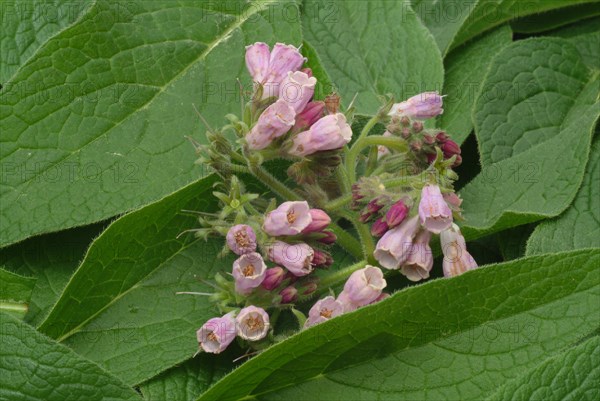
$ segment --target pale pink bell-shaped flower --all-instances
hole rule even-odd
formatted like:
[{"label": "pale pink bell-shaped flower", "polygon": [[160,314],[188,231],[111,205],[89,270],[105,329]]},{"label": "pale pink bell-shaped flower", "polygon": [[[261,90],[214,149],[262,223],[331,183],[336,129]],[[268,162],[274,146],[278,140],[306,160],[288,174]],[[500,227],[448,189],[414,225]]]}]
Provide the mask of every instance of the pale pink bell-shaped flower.
[{"label": "pale pink bell-shaped flower", "polygon": [[324,229],[331,223],[331,219],[326,212],[320,209],[310,209],[309,213],[312,219],[311,223],[301,232],[304,234],[321,231]]},{"label": "pale pink bell-shaped flower", "polygon": [[378,242],[374,254],[375,259],[379,262],[381,266],[390,269],[398,269],[407,259],[410,253],[413,240],[419,228],[419,223],[418,216],[414,216],[396,227],[386,232],[382,238]]},{"label": "pale pink bell-shaped flower", "polygon": [[252,305],[242,309],[236,317],[237,331],[238,336],[246,340],[253,341],[257,341],[265,337],[269,330],[270,324],[268,315],[264,309]]},{"label": "pale pink bell-shaped flower", "polygon": [[201,348],[206,352],[217,354],[226,349],[229,344],[233,341],[236,335],[236,322],[234,316],[234,312],[230,312],[224,316],[210,319],[197,331],[197,339]]},{"label": "pale pink bell-shaped flower", "polygon": [[235,253],[239,255],[254,252],[257,246],[255,233],[250,226],[243,224],[239,224],[232,227],[228,232],[226,236],[226,241],[229,248]]},{"label": "pale pink bell-shaped flower", "polygon": [[453,223],[449,229],[442,231],[440,237],[442,250],[444,255],[443,264],[444,277],[451,277],[459,275],[469,270],[477,268],[478,266],[474,259],[467,250],[466,246],[466,242],[460,231],[459,227]]},{"label": "pale pink bell-shaped flower", "polygon": [[421,230],[417,235],[412,245],[410,253],[407,259],[401,268],[401,273],[406,276],[410,280],[415,282],[429,277],[433,264],[433,255],[429,243],[432,234],[426,230]]},{"label": "pale pink bell-shaped flower", "polygon": [[341,148],[351,140],[352,136],[351,126],[347,123],[345,115],[341,113],[326,115],[320,119],[307,130],[296,135],[293,140],[293,145],[290,153],[297,156],[306,156],[321,151],[337,149]]},{"label": "pale pink bell-shaped flower", "polygon": [[298,113],[303,111],[313,96],[317,80],[313,77],[309,77],[306,73],[300,71],[292,72],[290,71],[280,84],[279,91],[279,98],[284,100]]},{"label": "pale pink bell-shaped flower", "polygon": [[266,266],[262,257],[259,253],[251,252],[241,256],[235,261],[234,261],[232,274],[235,280],[235,288],[238,293],[246,295],[250,293],[256,287],[260,286],[265,277],[266,270]]},{"label": "pale pink bell-shaped flower", "polygon": [[325,103],[321,101],[313,101],[308,103],[304,109],[300,113],[296,115],[295,120],[296,121],[294,126],[292,129],[296,132],[308,129],[312,125],[321,118],[323,117],[323,113],[325,109]]},{"label": "pale pink bell-shaped flower", "polygon": [[316,302],[310,310],[308,318],[305,323],[304,328],[307,328],[328,320],[344,313],[344,306],[332,296],[328,296]]},{"label": "pale pink bell-shaped flower", "polygon": [[257,42],[252,45],[246,47],[245,59],[247,68],[254,82],[262,83],[268,74],[270,59],[270,53],[269,46],[265,43],[261,42]]},{"label": "pale pink bell-shaped flower", "polygon": [[295,46],[281,43],[276,43],[270,54],[269,66],[267,74],[262,81],[256,81],[263,85],[263,94],[262,99],[279,95],[280,84],[290,71],[294,72],[299,70],[302,65],[306,60]]},{"label": "pale pink bell-shaped flower", "polygon": [[369,304],[379,297],[387,284],[383,276],[383,272],[377,267],[368,265],[364,268],[353,272],[345,283],[344,288],[340,296],[343,299],[348,299],[350,303],[357,307],[360,307]]},{"label": "pale pink bell-shaped flower", "polygon": [[427,228],[431,232],[437,234],[450,227],[453,220],[452,211],[442,196],[439,186],[435,185],[425,185],[422,190],[421,199],[418,207],[421,224]]},{"label": "pale pink bell-shaped flower", "polygon": [[263,225],[263,230],[268,234],[272,236],[297,235],[307,228],[312,222],[312,218],[309,206],[306,201],[287,201],[278,206],[277,208],[266,215]]},{"label": "pale pink bell-shaped flower", "polygon": [[418,119],[422,120],[435,117],[443,113],[443,97],[436,92],[425,92],[414,96],[403,102],[394,104],[390,110],[389,115],[394,116],[406,116],[410,118]]},{"label": "pale pink bell-shaped flower", "polygon": [[285,267],[287,269],[295,276],[304,276],[310,274],[314,269],[312,263],[314,255],[314,251],[311,247],[304,243],[288,244],[281,241],[275,241],[268,249],[269,258],[274,262]]},{"label": "pale pink bell-shaped flower", "polygon": [[255,150],[260,150],[265,148],[270,145],[272,141],[288,132],[295,123],[295,111],[288,103],[280,99],[266,108],[259,117],[257,122],[246,136],[246,141],[250,149]]}]

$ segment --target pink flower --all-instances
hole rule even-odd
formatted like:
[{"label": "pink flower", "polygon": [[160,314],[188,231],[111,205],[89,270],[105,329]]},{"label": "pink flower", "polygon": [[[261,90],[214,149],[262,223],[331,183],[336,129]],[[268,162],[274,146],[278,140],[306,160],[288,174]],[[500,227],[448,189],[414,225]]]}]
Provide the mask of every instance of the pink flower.
[{"label": "pink flower", "polygon": [[265,218],[263,225],[263,230],[268,234],[272,236],[293,235],[297,235],[307,228],[312,222],[312,218],[307,201],[288,201],[283,203],[273,211],[269,212]]},{"label": "pink flower", "polygon": [[245,59],[247,68],[254,82],[262,83],[268,74],[270,58],[270,52],[269,47],[266,43],[259,42],[246,47]]},{"label": "pink flower", "polygon": [[262,283],[262,287],[270,291],[280,286],[286,274],[285,270],[282,268],[277,266],[266,270],[265,277]]},{"label": "pink flower", "polygon": [[317,80],[313,77],[309,77],[306,73],[300,71],[292,72],[290,71],[280,84],[279,91],[279,98],[284,100],[298,113],[303,111],[313,96]]},{"label": "pink flower", "polygon": [[323,113],[325,108],[325,103],[321,101],[313,101],[308,103],[301,113],[297,114],[295,120],[296,121],[293,130],[297,132],[300,131],[305,130],[308,128],[321,118],[323,117]]},{"label": "pink flower", "polygon": [[347,123],[345,115],[341,113],[326,115],[320,119],[307,130],[296,135],[293,140],[293,146],[289,153],[298,156],[306,156],[321,151],[337,149],[341,148],[351,140],[352,132],[350,125]]},{"label": "pink flower", "polygon": [[312,219],[311,223],[302,231],[303,234],[307,234],[309,233],[322,231],[324,229],[331,223],[331,219],[326,212],[320,209],[310,209],[309,213]]},{"label": "pink flower", "polygon": [[229,344],[233,341],[236,335],[236,322],[234,316],[234,312],[231,312],[221,317],[209,319],[197,332],[197,339],[201,348],[206,352],[217,354],[226,349]]},{"label": "pink flower", "polygon": [[403,102],[395,104],[392,107],[388,115],[406,116],[410,118],[421,119],[421,120],[431,118],[439,115],[443,113],[443,97],[436,92],[425,92],[414,96]]},{"label": "pink flower", "polygon": [[227,245],[233,252],[239,255],[249,253],[255,251],[257,246],[256,241],[256,236],[253,230],[249,225],[240,224],[232,227],[228,232],[226,236]]},{"label": "pink flower", "polygon": [[252,290],[260,285],[264,279],[266,270],[266,266],[261,255],[255,252],[242,255],[234,262],[232,274],[235,280],[235,287],[237,292],[245,295],[249,294]]},{"label": "pink flower", "polygon": [[437,234],[450,227],[453,221],[452,212],[442,196],[439,186],[435,185],[425,185],[422,190],[421,198],[418,209],[421,222],[430,232]]},{"label": "pink flower", "polygon": [[390,227],[394,227],[403,222],[407,215],[408,215],[409,209],[404,202],[401,200],[392,205],[386,214],[385,220]]},{"label": "pink flower", "polygon": [[307,328],[328,320],[344,313],[344,306],[332,296],[328,296],[316,302],[310,310],[308,319],[305,323],[304,328]]},{"label": "pink flower", "polygon": [[377,259],[381,266],[390,269],[398,269],[407,259],[409,255],[413,240],[419,228],[418,216],[414,216],[400,225],[390,230],[378,241],[374,254],[375,259]]},{"label": "pink flower", "polygon": [[410,280],[415,282],[429,277],[433,264],[433,255],[429,243],[432,234],[426,230],[422,230],[416,237],[412,245],[410,253],[407,259],[401,268],[401,273],[406,276]]},{"label": "pink flower", "polygon": [[356,271],[348,278],[340,295],[342,299],[346,300],[354,306],[359,307],[366,305],[372,302],[380,296],[383,290],[387,285],[386,281],[383,277],[383,272],[377,267],[368,265],[364,268]]},{"label": "pink flower", "polygon": [[249,306],[242,309],[236,318],[237,326],[237,335],[246,340],[255,341],[259,340],[265,337],[268,333],[270,324],[269,321],[269,317],[265,310],[261,308],[253,306]]},{"label": "pink flower", "polygon": [[443,265],[444,277],[451,277],[459,275],[469,270],[477,268],[478,266],[473,257],[467,251],[466,242],[460,231],[459,227],[453,223],[449,229],[442,231],[440,238],[442,249],[444,256]]},{"label": "pink flower", "polygon": [[292,274],[298,277],[308,275],[313,271],[314,267],[312,263],[314,255],[314,251],[311,247],[304,243],[290,244],[280,241],[276,241],[268,248],[269,257],[272,261],[287,268]]},{"label": "pink flower", "polygon": [[272,141],[288,132],[295,123],[295,112],[293,108],[288,105],[285,101],[280,99],[266,108],[264,112],[259,117],[257,122],[251,130],[246,136],[246,141],[250,149],[257,150],[263,149],[270,145]]}]

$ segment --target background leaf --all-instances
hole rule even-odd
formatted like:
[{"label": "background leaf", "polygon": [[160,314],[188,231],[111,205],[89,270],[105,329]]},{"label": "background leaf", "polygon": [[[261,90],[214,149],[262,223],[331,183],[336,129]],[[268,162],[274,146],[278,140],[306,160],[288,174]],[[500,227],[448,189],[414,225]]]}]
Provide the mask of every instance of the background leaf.
[{"label": "background leaf", "polygon": [[23,318],[28,309],[32,291],[35,284],[35,278],[22,276],[6,270],[0,267],[0,311],[14,316],[18,318]]},{"label": "background leaf", "polygon": [[392,93],[399,101],[426,90],[440,90],[443,83],[443,68],[441,56],[432,36],[419,20],[408,4],[401,4],[384,0],[358,1],[336,1],[305,0],[303,4],[302,25],[305,40],[316,53],[332,81],[347,105],[358,94],[355,104],[358,114],[374,114],[383,104],[377,96]]},{"label": "background leaf", "polygon": [[93,363],[82,358],[70,349],[55,342],[36,331],[30,326],[10,316],[0,312],[0,320],[2,327],[0,334],[0,367],[3,373],[0,377],[0,399],[15,401],[35,400],[54,401],[101,401],[142,400],[134,391]]},{"label": "background leaf", "polygon": [[593,250],[532,257],[482,268],[451,279],[435,280],[397,293],[389,299],[314,327],[270,348],[227,376],[205,393],[199,400],[234,400],[246,397],[264,400],[310,399],[316,400],[379,399],[385,394],[386,399],[446,399],[479,400],[495,391],[504,381],[518,377],[564,347],[572,344],[598,327],[599,321],[596,311],[600,296],[600,251]]},{"label": "background leaf", "polygon": [[586,3],[568,7],[552,10],[544,13],[536,14],[513,20],[510,25],[513,31],[520,33],[532,33],[543,32],[576,22],[585,23],[583,20],[600,14],[600,1],[593,3]]},{"label": "background leaf", "polygon": [[[579,22],[571,26],[562,28],[552,32],[551,35],[563,38],[572,43],[578,50],[584,62],[591,68],[600,69],[600,18],[593,18],[588,20]],[[600,9],[600,2],[597,7]]]}]

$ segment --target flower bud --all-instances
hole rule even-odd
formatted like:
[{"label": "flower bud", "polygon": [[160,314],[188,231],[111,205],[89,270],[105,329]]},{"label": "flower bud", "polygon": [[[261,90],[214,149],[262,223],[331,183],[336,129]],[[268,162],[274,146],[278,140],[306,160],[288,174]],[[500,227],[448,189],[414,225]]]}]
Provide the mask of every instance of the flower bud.
[{"label": "flower bud", "polygon": [[403,222],[407,215],[408,215],[409,209],[404,202],[401,200],[392,205],[386,214],[385,219],[389,227],[394,227],[398,225]]},{"label": "flower bud", "polygon": [[312,125],[321,118],[323,117],[323,113],[325,106],[324,102],[320,101],[313,101],[308,103],[301,113],[297,114],[295,118],[296,123],[293,128],[296,132],[308,129]]},{"label": "flower bud", "polygon": [[431,232],[437,234],[446,229],[449,228],[452,223],[452,211],[442,197],[439,186],[435,185],[425,185],[422,190],[421,200],[418,207],[421,224],[427,228]]},{"label": "flower bud", "polygon": [[434,137],[428,134],[424,134],[426,135],[423,135],[423,142],[428,145],[432,145],[435,144],[436,140]]},{"label": "flower bud", "polygon": [[232,227],[228,232],[226,236],[226,241],[229,248],[235,253],[239,255],[249,253],[255,251],[257,246],[256,241],[256,236],[253,230],[249,225],[240,224]]},{"label": "flower bud", "polygon": [[436,134],[436,139],[439,143],[443,144],[445,141],[449,139],[448,135],[444,132],[442,131]]},{"label": "flower bud", "polygon": [[456,157],[455,161],[452,166],[453,167],[457,167],[461,165],[462,163],[462,159],[461,155],[456,155]]},{"label": "flower bud", "polygon": [[408,139],[411,135],[412,134],[410,130],[407,128],[403,128],[401,131],[401,135],[404,139]]},{"label": "flower bud", "polygon": [[288,132],[295,123],[295,110],[291,107],[285,101],[280,99],[268,107],[260,116],[256,124],[246,136],[246,140],[250,149],[255,150],[263,149],[270,145],[272,141]]},{"label": "flower bud", "polygon": [[333,232],[329,231],[324,231],[321,233],[326,235],[325,236],[316,240],[322,243],[327,245],[331,245],[335,243],[337,239],[337,237]]},{"label": "flower bud", "polygon": [[279,98],[285,101],[298,113],[302,112],[313,96],[315,87],[317,81],[315,77],[310,77],[306,74],[300,71],[293,72],[289,71],[287,76],[281,83],[279,89]]},{"label": "flower bud", "polygon": [[341,303],[331,296],[328,296],[316,302],[310,310],[309,313],[308,319],[306,320],[304,328],[310,327],[328,320],[344,313],[344,307]]},{"label": "flower bud", "polygon": [[341,113],[324,116],[315,123],[307,130],[296,135],[293,140],[293,145],[290,154],[303,157],[320,151],[338,149],[342,147],[351,140],[352,134],[352,130],[350,126],[346,121],[345,115]]},{"label": "flower bud", "polygon": [[312,262],[312,265],[316,267],[330,267],[333,262],[331,255],[330,255],[326,252],[319,250],[315,250]]},{"label": "flower bud", "polygon": [[412,128],[415,133],[420,133],[423,129],[424,128],[423,123],[419,121],[414,121],[412,125]]},{"label": "flower bud", "polygon": [[221,317],[209,319],[197,332],[197,339],[201,348],[206,352],[217,354],[225,350],[230,343],[235,339],[236,333],[236,322],[234,316],[234,312],[231,312]]},{"label": "flower bud", "polygon": [[273,211],[269,212],[265,218],[263,225],[263,230],[268,234],[272,236],[293,235],[297,235],[307,228],[311,224],[312,219],[307,201],[288,201],[283,203]]},{"label": "flower bud", "polygon": [[384,218],[380,218],[375,221],[371,227],[371,234],[375,237],[380,237],[382,236],[388,231],[389,227]]},{"label": "flower bud", "polygon": [[251,305],[242,309],[236,318],[238,336],[246,340],[253,341],[257,341],[263,338],[267,335],[270,326],[269,317],[265,310]]},{"label": "flower bud", "polygon": [[318,287],[318,283],[316,281],[312,281],[307,283],[302,287],[300,289],[300,293],[304,296],[310,295],[316,291]]},{"label": "flower bud", "polygon": [[280,241],[275,241],[268,249],[269,258],[274,262],[287,268],[290,272],[296,276],[304,276],[310,274],[314,269],[312,262],[314,255],[314,251],[311,247],[304,243],[290,244]]},{"label": "flower bud", "polygon": [[327,227],[331,223],[331,219],[326,212],[320,209],[310,209],[309,213],[312,219],[311,223],[302,231],[303,234],[307,234],[313,232],[317,232],[321,231]]},{"label": "flower bud", "polygon": [[441,148],[444,154],[445,159],[446,158],[451,158],[452,156],[461,154],[461,150],[458,144],[453,141],[449,139],[442,144]]},{"label": "flower bud", "polygon": [[411,149],[415,152],[419,152],[422,148],[422,142],[419,140],[415,140],[410,143],[410,145]]},{"label": "flower bud", "polygon": [[425,92],[414,96],[403,102],[395,104],[392,107],[389,115],[399,115],[422,120],[434,117],[443,113],[442,103],[443,105],[443,98],[436,92]]},{"label": "flower bud", "polygon": [[311,68],[305,67],[307,68],[302,68],[300,71],[304,73],[310,77],[313,77],[313,73]]},{"label": "flower bud", "polygon": [[277,266],[277,267],[270,268],[266,270],[265,277],[262,283],[262,287],[270,291],[280,286],[284,279],[286,275],[286,271],[282,268]]},{"label": "flower bud", "polygon": [[292,303],[296,301],[298,297],[298,293],[297,289],[293,286],[289,286],[285,288],[280,292],[281,299],[281,303],[283,304],[287,304]]},{"label": "flower bud", "polygon": [[242,255],[234,262],[232,274],[235,280],[235,284],[236,292],[245,295],[249,294],[252,290],[260,285],[264,279],[266,270],[266,266],[261,255],[255,252]]},{"label": "flower bud", "polygon": [[443,194],[443,197],[446,202],[450,207],[451,209],[456,210],[460,210],[460,207],[462,203],[462,199],[454,192],[449,192],[451,193],[447,193]]},{"label": "flower bud", "polygon": [[411,126],[410,125],[411,121],[410,120],[408,117],[404,116],[400,118],[400,124],[405,127]]},{"label": "flower bud", "polygon": [[383,289],[387,285],[386,281],[383,277],[383,272],[377,267],[368,265],[364,268],[356,271],[350,275],[344,286],[343,292],[352,304],[358,307],[366,305],[372,302],[380,296]]}]

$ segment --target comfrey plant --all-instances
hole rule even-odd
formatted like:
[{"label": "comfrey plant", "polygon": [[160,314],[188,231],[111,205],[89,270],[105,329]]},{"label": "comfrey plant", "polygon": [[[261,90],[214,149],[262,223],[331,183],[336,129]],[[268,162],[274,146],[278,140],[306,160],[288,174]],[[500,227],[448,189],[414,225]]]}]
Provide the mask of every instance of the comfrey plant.
[{"label": "comfrey plant", "polygon": [[[209,165],[221,178],[228,191],[214,193],[221,203],[220,211],[214,214],[202,213],[199,220],[203,227],[194,230],[197,236],[220,235],[225,237],[224,253],[233,253],[237,258],[225,273],[218,273],[211,284],[215,291],[211,296],[222,316],[209,319],[196,333],[202,351],[218,354],[236,339],[257,352],[282,337],[274,328],[285,311],[296,319],[296,327],[307,328],[386,298],[384,269],[398,271],[413,282],[429,278],[435,260],[430,245],[432,236],[439,235],[444,259],[442,269],[447,278],[478,267],[466,248],[465,240],[454,221],[461,219],[461,200],[454,191],[453,184],[458,177],[452,169],[461,163],[460,148],[444,131],[426,128],[425,121],[443,113],[443,98],[437,92],[425,92],[397,104],[388,98],[377,114],[367,122],[352,143],[353,106],[342,111],[340,97],[333,93],[322,100],[315,100],[316,79],[309,68],[302,68],[306,60],[295,46],[278,43],[271,49],[264,43],[255,43],[246,49],[246,65],[254,83],[252,99],[243,106],[242,116],[226,115],[229,124],[218,131],[208,127],[209,145],[194,144],[200,157],[198,163]],[[361,261],[330,273],[327,269],[333,264],[332,248],[336,244]],[[243,182],[251,182],[254,188],[272,192],[281,199],[269,199],[247,191]],[[370,133],[378,125],[386,129],[380,136]],[[342,289],[337,296],[333,291],[338,285]]]}]

